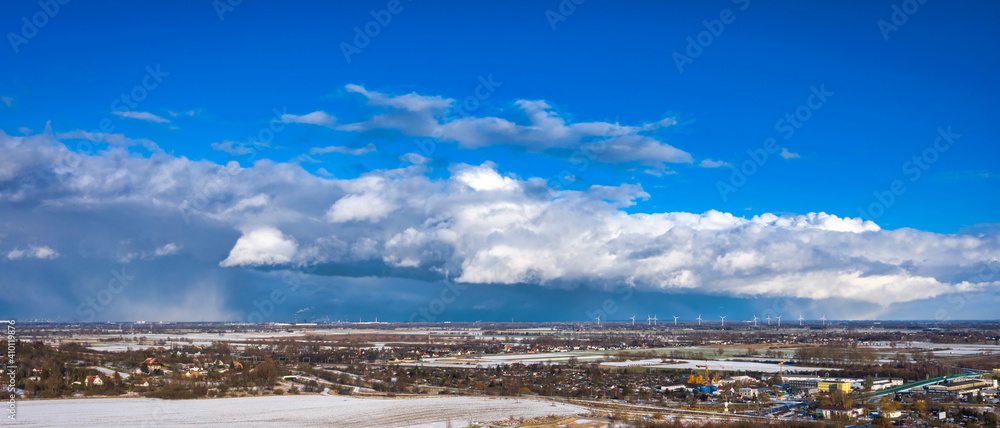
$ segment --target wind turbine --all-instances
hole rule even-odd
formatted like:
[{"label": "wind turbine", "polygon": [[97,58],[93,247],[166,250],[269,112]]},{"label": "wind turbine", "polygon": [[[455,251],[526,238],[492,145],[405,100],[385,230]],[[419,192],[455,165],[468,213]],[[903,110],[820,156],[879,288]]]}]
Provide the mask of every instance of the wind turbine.
[{"label": "wind turbine", "polygon": [[779,329],[780,327],[781,315],[777,316],[777,325]]},{"label": "wind turbine", "polygon": [[826,318],[824,314],[821,318],[822,322],[822,324],[825,328],[825,324]]},{"label": "wind turbine", "polygon": [[648,326],[652,324],[652,317],[650,317],[647,313],[647,324]]},{"label": "wind turbine", "polygon": [[599,314],[596,318],[598,327],[600,326],[600,316]]},{"label": "wind turbine", "polygon": [[653,325],[656,326],[657,320],[658,322],[657,316],[655,313],[652,319],[653,321]]},{"label": "wind turbine", "polygon": [[726,316],[720,316],[721,320],[721,325],[724,329],[724,320]]},{"label": "wind turbine", "polygon": [[755,329],[757,326],[757,324],[758,318],[754,313],[753,317],[753,321]]},{"label": "wind turbine", "polygon": [[631,318],[632,322],[633,327],[635,323],[635,319],[636,315],[633,315]]},{"label": "wind turbine", "polygon": [[766,319],[769,327],[771,319],[771,318],[769,314]]},{"label": "wind turbine", "polygon": [[678,318],[680,317],[677,316],[673,316],[674,320],[674,324],[676,328]]},{"label": "wind turbine", "polygon": [[700,314],[699,315],[697,318],[698,323],[700,323],[697,325],[701,326],[702,320],[702,318]]},{"label": "wind turbine", "polygon": [[803,317],[801,313],[800,314],[800,315],[798,319],[800,326],[800,327],[802,326],[802,322],[804,318]]}]

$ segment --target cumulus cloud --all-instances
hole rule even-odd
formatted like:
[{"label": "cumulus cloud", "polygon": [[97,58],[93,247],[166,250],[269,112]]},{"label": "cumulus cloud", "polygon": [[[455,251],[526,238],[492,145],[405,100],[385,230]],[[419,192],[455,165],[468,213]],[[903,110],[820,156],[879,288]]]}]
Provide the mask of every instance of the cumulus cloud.
[{"label": "cumulus cloud", "polygon": [[783,147],[779,155],[785,159],[800,158],[800,156],[798,153],[790,152],[787,148]]},{"label": "cumulus cloud", "polygon": [[114,111],[112,113],[118,116],[157,123],[166,123],[171,122],[167,119],[149,112],[129,111]]},{"label": "cumulus cloud", "polygon": [[10,251],[7,255],[7,259],[14,260],[24,258],[47,259],[54,259],[59,257],[59,253],[47,246],[32,246],[26,249],[15,249]]},{"label": "cumulus cloud", "polygon": [[309,154],[316,154],[339,153],[359,156],[363,156],[376,150],[376,146],[373,144],[368,144],[363,147],[358,148],[354,148],[343,146],[314,147],[309,149]]},{"label": "cumulus cloud", "polygon": [[309,124],[327,127],[333,127],[336,123],[336,118],[322,111],[316,111],[305,115],[285,114],[280,115],[280,121],[287,123],[292,123]]},{"label": "cumulus cloud", "polygon": [[272,227],[262,227],[245,232],[237,241],[227,258],[220,263],[221,267],[242,266],[255,266],[280,264],[290,262],[297,250],[298,245],[295,240],[283,234],[279,230]]},{"label": "cumulus cloud", "polygon": [[[1000,237],[995,230],[943,235],[912,229],[885,230],[870,221],[821,213],[742,217],[719,211],[630,213],[628,207],[649,196],[639,185],[595,186],[581,190],[556,190],[539,178],[523,178],[501,172],[497,164],[451,165],[449,175],[431,178],[423,165],[376,171],[351,179],[321,178],[309,173],[297,164],[263,160],[244,168],[235,163],[223,165],[154,153],[147,157],[131,155],[122,147],[112,147],[92,155],[75,155],[51,135],[16,137],[0,133],[0,148],[5,156],[0,175],[0,224],[12,224],[11,216],[26,210],[13,225],[43,213],[52,224],[72,224],[84,213],[92,213],[90,228],[109,218],[101,227],[129,236],[142,236],[149,228],[147,223],[130,224],[119,219],[156,216],[156,223],[198,226],[197,233],[175,228],[170,236],[184,233],[184,255],[196,260],[186,265],[204,274],[258,268],[284,270],[315,266],[318,275],[436,278],[445,272],[455,281],[480,284],[531,284],[544,287],[609,287],[625,284],[644,290],[736,296],[764,296],[859,301],[882,306],[962,292],[996,294],[1000,269]],[[87,264],[101,256],[115,261],[122,253],[106,249],[119,244],[95,242],[74,249],[88,253]],[[22,252],[8,259],[28,257],[33,237],[4,230],[12,235],[3,244]],[[145,249],[168,249],[161,239]]]}]

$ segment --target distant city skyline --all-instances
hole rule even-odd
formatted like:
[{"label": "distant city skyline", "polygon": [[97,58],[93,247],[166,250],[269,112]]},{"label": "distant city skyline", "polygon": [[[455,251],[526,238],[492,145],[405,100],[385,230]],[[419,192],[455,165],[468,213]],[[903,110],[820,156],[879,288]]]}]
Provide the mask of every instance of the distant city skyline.
[{"label": "distant city skyline", "polygon": [[782,316],[789,327],[805,319],[997,320],[1000,301],[1000,145],[996,126],[1000,29],[991,23],[1000,4],[928,3],[903,13],[889,0],[854,5],[814,2],[780,6],[745,0],[725,0],[681,5],[585,2],[423,3],[410,1],[288,4],[184,1],[167,4],[99,4],[17,1],[0,4],[7,43],[0,51],[0,318],[70,321],[290,321],[307,319],[409,321],[511,321],[643,322],[643,313],[668,326],[678,321],[744,325],[756,315],[760,329]]}]

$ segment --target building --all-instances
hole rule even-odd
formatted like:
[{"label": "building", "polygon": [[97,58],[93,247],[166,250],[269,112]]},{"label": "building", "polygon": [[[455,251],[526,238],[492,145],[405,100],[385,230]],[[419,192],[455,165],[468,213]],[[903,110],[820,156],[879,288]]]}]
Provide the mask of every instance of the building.
[{"label": "building", "polygon": [[997,384],[996,380],[990,379],[968,379],[927,386],[925,389],[928,394],[947,395],[957,396],[974,394],[985,389],[996,388]]},{"label": "building", "polygon": [[151,357],[144,360],[144,363],[147,367],[149,371],[161,370],[163,369],[163,365],[159,359],[154,357]]},{"label": "building", "polygon": [[86,384],[88,387],[93,386],[100,386],[104,385],[104,383],[103,379],[99,376],[95,375],[90,375],[92,376],[87,376],[86,380]]},{"label": "building", "polygon": [[824,381],[819,381],[817,387],[820,392],[829,392],[840,391],[844,393],[850,393],[851,389],[851,383],[847,381],[839,381],[828,380]]},{"label": "building", "polygon": [[672,384],[664,385],[660,386],[656,386],[655,389],[665,393],[671,392],[687,388],[684,383],[674,383]]},{"label": "building", "polygon": [[817,415],[825,419],[837,418],[840,417],[855,418],[860,415],[863,409],[853,409],[842,406],[832,405],[825,405],[817,408]]},{"label": "building", "polygon": [[902,379],[882,378],[873,379],[871,390],[873,391],[877,391],[890,388],[895,386],[899,386],[903,384]]}]

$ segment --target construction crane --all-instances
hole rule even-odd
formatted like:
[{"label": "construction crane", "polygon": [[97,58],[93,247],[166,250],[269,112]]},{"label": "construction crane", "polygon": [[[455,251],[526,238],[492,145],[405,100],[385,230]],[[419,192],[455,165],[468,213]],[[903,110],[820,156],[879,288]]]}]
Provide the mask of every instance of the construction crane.
[{"label": "construction crane", "polygon": [[[695,366],[701,368],[702,366],[705,370],[705,381],[711,383],[711,381],[709,377],[709,369],[708,360],[705,360],[705,365],[697,365]],[[716,368],[717,370],[722,369],[731,369],[734,367],[726,366],[717,366],[713,368]]]},{"label": "construction crane", "polygon": [[786,360],[781,360],[783,361],[779,361],[779,382],[782,383],[783,383],[783,371],[782,371],[784,362],[785,363],[789,361]]}]

